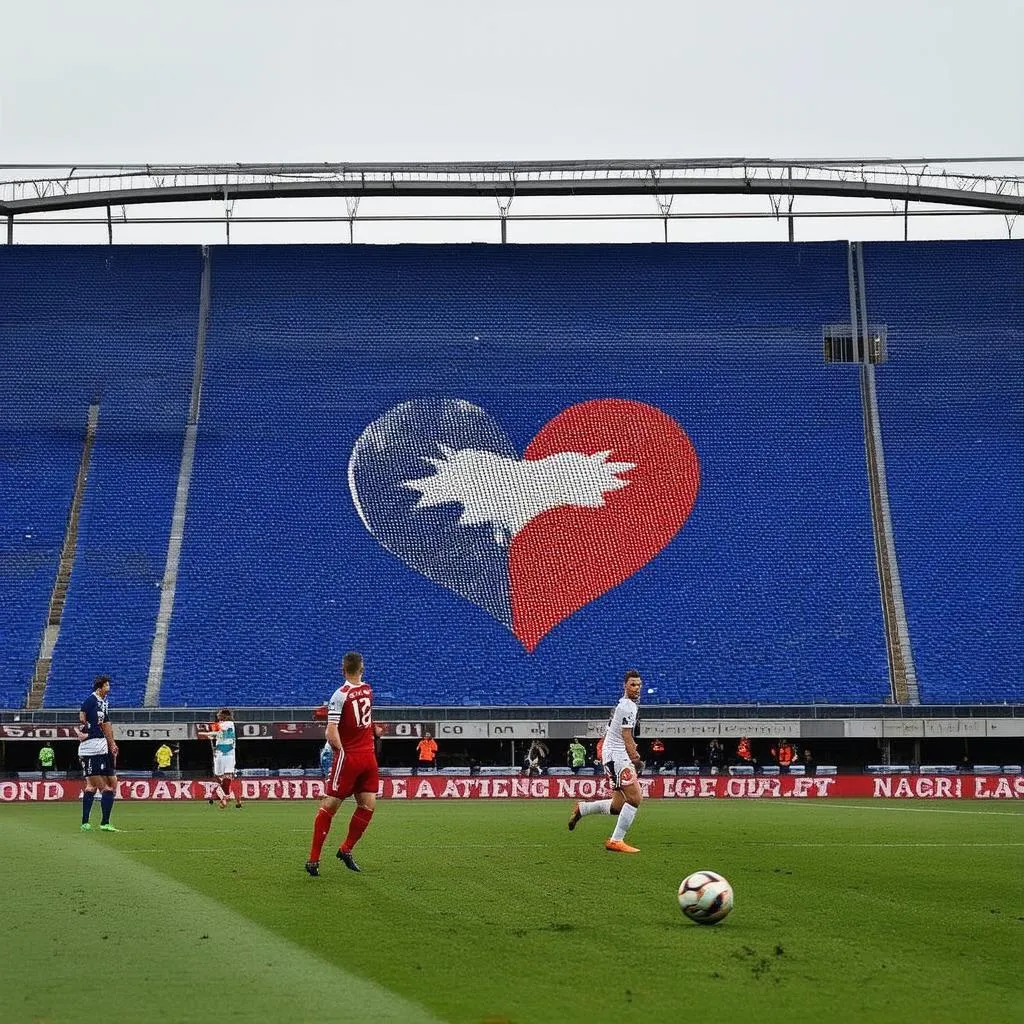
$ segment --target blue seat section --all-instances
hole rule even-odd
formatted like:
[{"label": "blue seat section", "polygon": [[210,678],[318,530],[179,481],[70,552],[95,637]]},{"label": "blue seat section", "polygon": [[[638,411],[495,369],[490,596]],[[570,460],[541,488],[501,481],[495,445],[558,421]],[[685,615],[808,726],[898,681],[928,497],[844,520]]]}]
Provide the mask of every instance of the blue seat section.
[{"label": "blue seat section", "polygon": [[[48,707],[78,705],[96,673],[107,673],[114,679],[114,706],[141,704],[158,604],[192,376],[201,264],[199,247],[16,247],[0,250],[0,280],[5,301],[0,304],[0,387],[3,397],[0,446],[5,455],[13,437],[26,439],[18,454],[13,496],[0,503],[3,553],[12,566],[34,566],[31,596],[24,582],[0,576],[0,605],[22,632],[0,646],[0,670],[9,692],[0,693],[0,704],[20,706],[37,655],[80,460],[90,401],[100,402],[99,422],[80,519],[75,561],[46,696]],[[30,510],[40,525],[31,540],[19,532]]]},{"label": "blue seat section", "polygon": [[18,394],[12,372],[17,364],[9,355],[7,332],[0,327],[0,394],[4,411],[0,419],[0,619],[0,707],[23,707],[46,624],[49,602],[54,583],[86,427],[85,411],[80,409],[77,423],[68,418],[61,424],[53,424],[44,435],[8,414],[9,400]]},{"label": "blue seat section", "polygon": [[915,662],[923,702],[1024,701],[1024,254],[1022,241],[988,242],[869,244],[864,255],[870,319],[889,325],[889,362],[876,372],[893,525]]},{"label": "blue seat section", "polygon": [[[857,371],[821,363],[821,325],[849,319],[844,244],[795,245],[467,246],[216,248],[200,432],[161,701],[168,705],[319,703],[338,685],[340,655],[349,648],[363,650],[378,702],[389,704],[607,704],[617,696],[625,667],[642,669],[649,702],[881,702],[889,691],[867,489]],[[410,569],[368,535],[350,496],[346,472],[354,444],[368,424],[401,402],[432,397],[462,398],[485,409],[520,452],[547,421],[573,403],[600,398],[632,398],[661,408],[687,430],[702,463],[701,489],[689,521],[677,537],[641,571],[554,628],[531,654],[489,614]]]},{"label": "blue seat section", "polygon": [[[122,707],[142,704],[159,604],[182,447],[183,424],[189,402],[185,387],[190,381],[175,382],[180,394],[175,422],[141,427],[138,420],[140,394],[136,391],[105,402],[90,471],[88,500],[81,519],[76,562],[56,658],[50,677],[46,701],[49,706],[72,706],[97,673],[109,674],[117,687],[112,699]],[[193,287],[192,304],[194,321],[196,300]]]}]

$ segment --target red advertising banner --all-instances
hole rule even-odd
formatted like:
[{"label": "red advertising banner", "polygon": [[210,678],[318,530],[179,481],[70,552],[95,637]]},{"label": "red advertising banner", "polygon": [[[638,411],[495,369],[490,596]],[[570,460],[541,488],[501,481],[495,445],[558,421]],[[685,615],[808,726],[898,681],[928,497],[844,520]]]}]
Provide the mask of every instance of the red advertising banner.
[{"label": "red advertising banner", "polygon": [[[824,777],[656,777],[640,779],[645,797],[659,799],[775,799],[868,798],[893,799],[1024,799],[1024,776],[988,775],[926,775],[860,776],[847,775]],[[564,776],[528,778],[516,775],[456,777],[430,776],[382,777],[378,795],[386,799],[591,799],[611,796],[606,780],[595,776]],[[205,800],[214,795],[215,783],[204,780],[127,779],[119,781],[118,798],[136,800]],[[0,803],[69,801],[81,799],[82,781],[21,780],[0,782]],[[241,779],[243,797],[248,800],[313,800],[323,796],[323,781],[314,778],[276,779]]]}]

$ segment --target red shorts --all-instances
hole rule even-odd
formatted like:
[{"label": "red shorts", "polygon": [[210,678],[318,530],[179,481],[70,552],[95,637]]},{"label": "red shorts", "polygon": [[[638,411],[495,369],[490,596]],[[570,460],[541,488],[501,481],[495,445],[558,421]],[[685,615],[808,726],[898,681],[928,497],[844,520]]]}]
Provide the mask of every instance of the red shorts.
[{"label": "red shorts", "polygon": [[339,799],[344,799],[354,794],[363,792],[377,794],[379,785],[378,768],[374,751],[365,751],[347,752],[343,750],[335,752],[330,772],[326,780],[325,789],[326,795]]}]

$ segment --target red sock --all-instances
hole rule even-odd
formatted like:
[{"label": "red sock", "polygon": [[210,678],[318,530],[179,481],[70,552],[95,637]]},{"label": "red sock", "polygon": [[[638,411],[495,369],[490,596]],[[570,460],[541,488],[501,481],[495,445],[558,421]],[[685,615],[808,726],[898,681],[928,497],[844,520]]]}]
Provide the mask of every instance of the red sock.
[{"label": "red sock", "polygon": [[312,844],[309,859],[313,861],[319,861],[323,845],[332,825],[333,814],[324,808],[320,808],[315,818]]},{"label": "red sock", "polygon": [[367,828],[373,816],[373,810],[361,807],[357,807],[350,820],[348,832],[345,840],[341,847],[342,852],[350,853]]}]

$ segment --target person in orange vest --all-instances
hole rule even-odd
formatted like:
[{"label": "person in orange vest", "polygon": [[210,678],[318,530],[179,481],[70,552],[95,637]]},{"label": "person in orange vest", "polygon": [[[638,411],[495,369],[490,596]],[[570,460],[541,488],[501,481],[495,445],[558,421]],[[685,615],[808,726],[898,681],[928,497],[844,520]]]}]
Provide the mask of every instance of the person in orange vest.
[{"label": "person in orange vest", "polygon": [[650,743],[648,759],[654,772],[657,772],[665,758],[665,746],[663,742],[660,738],[653,738]]},{"label": "person in orange vest", "polygon": [[753,757],[750,742],[748,738],[744,736],[741,737],[737,746],[737,755],[739,763],[753,766],[756,763]]},{"label": "person in orange vest", "polygon": [[438,747],[437,743],[432,737],[431,733],[426,732],[422,740],[417,744],[418,766],[418,770],[434,769]]},{"label": "person in orange vest", "polygon": [[772,754],[776,759],[779,766],[783,771],[788,771],[795,758],[795,753],[793,747],[786,738],[779,743],[778,747],[772,749]]}]

